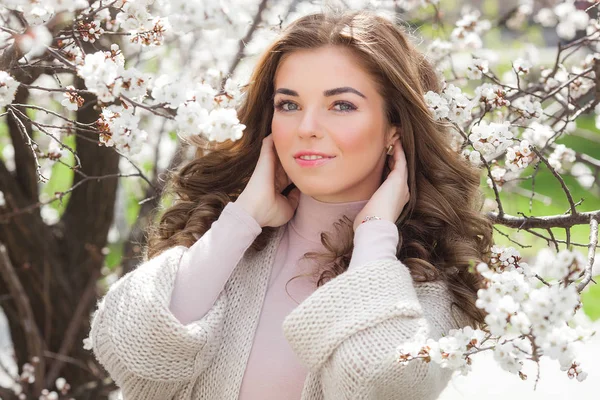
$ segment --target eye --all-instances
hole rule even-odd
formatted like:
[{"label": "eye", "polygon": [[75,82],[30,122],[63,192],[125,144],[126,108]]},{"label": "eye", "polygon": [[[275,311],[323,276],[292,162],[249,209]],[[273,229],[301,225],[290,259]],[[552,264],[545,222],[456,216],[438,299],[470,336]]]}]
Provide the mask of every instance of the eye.
[{"label": "eye", "polygon": [[286,112],[293,111],[297,110],[298,105],[290,101],[286,100],[281,100],[275,104],[275,108],[276,110]]},{"label": "eye", "polygon": [[343,101],[339,101],[334,104],[334,107],[340,107],[335,111],[345,112],[349,112],[357,109],[357,107],[356,107],[351,103]]}]

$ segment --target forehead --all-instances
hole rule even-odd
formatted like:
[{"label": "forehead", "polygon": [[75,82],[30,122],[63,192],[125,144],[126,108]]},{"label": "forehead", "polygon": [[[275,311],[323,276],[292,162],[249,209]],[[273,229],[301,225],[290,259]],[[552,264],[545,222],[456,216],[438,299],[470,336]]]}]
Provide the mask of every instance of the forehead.
[{"label": "forehead", "polygon": [[339,47],[329,46],[316,49],[299,50],[285,55],[280,62],[276,71],[274,82],[276,88],[284,87],[295,90],[301,94],[312,89],[324,90],[338,87],[351,86],[364,93],[368,98],[370,94],[376,93],[376,85],[369,73],[361,66],[360,61],[350,50]]}]

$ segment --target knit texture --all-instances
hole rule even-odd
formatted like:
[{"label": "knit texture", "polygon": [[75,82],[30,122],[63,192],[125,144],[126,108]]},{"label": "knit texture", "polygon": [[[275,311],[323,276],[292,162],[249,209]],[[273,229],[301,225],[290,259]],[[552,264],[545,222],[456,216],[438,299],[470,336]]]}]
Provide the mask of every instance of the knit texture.
[{"label": "knit texture", "polygon": [[[106,295],[100,300],[93,316],[90,334],[94,354],[122,390],[122,399],[191,400],[210,399],[237,400],[265,295],[274,256],[284,231],[280,228],[262,252],[248,250],[234,271],[213,307],[204,318],[184,326],[169,312],[169,303],[179,263],[186,247],[174,247],[143,263],[112,285]],[[450,380],[451,371],[420,361],[414,361],[403,367],[395,361],[396,347],[403,342],[411,340],[420,328],[425,329],[428,336],[437,339],[452,329],[466,325],[463,314],[451,308],[452,297],[443,282],[414,284],[406,266],[398,261],[383,260],[371,262],[348,271],[320,287],[285,318],[282,328],[286,338],[301,362],[310,370],[300,400],[321,400],[354,399],[386,400],[391,399],[416,400],[435,399]]]}]

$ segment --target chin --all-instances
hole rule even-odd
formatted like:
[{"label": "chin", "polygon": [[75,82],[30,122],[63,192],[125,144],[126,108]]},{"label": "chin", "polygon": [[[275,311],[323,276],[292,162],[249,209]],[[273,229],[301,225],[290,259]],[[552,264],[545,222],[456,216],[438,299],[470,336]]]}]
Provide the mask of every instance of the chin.
[{"label": "chin", "polygon": [[326,184],[320,185],[310,184],[301,184],[294,182],[297,188],[304,194],[315,198],[322,196],[327,196],[337,192]]}]

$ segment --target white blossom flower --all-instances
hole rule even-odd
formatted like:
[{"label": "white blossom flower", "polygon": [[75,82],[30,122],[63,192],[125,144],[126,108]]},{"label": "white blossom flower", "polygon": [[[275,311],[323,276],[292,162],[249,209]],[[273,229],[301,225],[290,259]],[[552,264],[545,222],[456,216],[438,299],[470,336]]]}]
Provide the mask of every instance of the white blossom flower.
[{"label": "white blossom flower", "polygon": [[235,80],[231,78],[228,78],[225,83],[224,88],[224,94],[219,97],[218,102],[221,107],[226,108],[235,108],[240,102],[243,95],[240,87],[240,83]]},{"label": "white blossom flower", "polygon": [[3,107],[9,104],[14,100],[17,90],[19,86],[19,82],[14,79],[11,75],[4,71],[0,70],[0,107]]},{"label": "white blossom flower", "polygon": [[46,52],[47,47],[51,44],[53,39],[52,35],[44,25],[40,25],[29,28],[23,35],[19,35],[16,40],[26,59],[29,59],[40,56]]},{"label": "white blossom flower", "polygon": [[[400,0],[397,5],[406,11],[411,11],[417,9],[415,8],[424,7],[432,4],[436,5],[439,4],[439,0]],[[374,6],[380,5],[381,1],[377,0],[370,0],[369,3]]]},{"label": "white blossom flower", "polygon": [[526,140],[535,145],[539,147],[544,147],[549,139],[551,139],[555,134],[555,133],[550,126],[535,121],[530,123],[528,127],[524,131],[522,137]]},{"label": "white blossom flower", "polygon": [[23,391],[23,389],[22,385],[16,382],[14,382],[10,387],[11,390],[17,395],[21,395]]},{"label": "white blossom flower", "polygon": [[551,27],[556,25],[556,30],[559,37],[565,40],[572,40],[575,36],[578,30],[585,30],[588,26],[590,20],[589,15],[583,10],[576,9],[574,2],[571,0],[567,0],[558,3],[553,9],[547,8],[541,8],[538,13],[533,19],[546,27]]},{"label": "white blossom flower", "polygon": [[[216,103],[215,96],[217,95],[217,91],[210,85],[206,83],[202,83],[204,84],[196,85],[191,91],[191,96],[188,97],[194,98],[197,103],[203,108],[210,111],[215,107]],[[230,102],[222,100],[220,106],[226,109],[226,105]],[[233,87],[229,87],[233,92]]]},{"label": "white blossom flower", "polygon": [[483,289],[479,289],[477,293],[478,297],[476,301],[476,305],[478,308],[486,310],[489,313],[496,309],[496,306],[500,298],[499,294],[496,291],[492,290]]},{"label": "white blossom flower", "polygon": [[166,103],[166,107],[177,108],[189,98],[187,89],[184,82],[176,80],[165,74],[163,74],[155,80],[155,83],[151,93],[153,98],[155,99],[157,103]]},{"label": "white blossom flower", "polygon": [[548,158],[549,163],[557,172],[562,173],[571,168],[573,164],[576,160],[576,155],[575,151],[567,147],[563,144],[558,144]]},{"label": "white blossom flower", "polygon": [[116,21],[120,28],[126,31],[131,31],[136,30],[141,27],[143,29],[147,26],[148,22],[152,17],[148,11],[148,5],[152,2],[142,1],[127,1],[122,5],[121,10],[116,16]]},{"label": "white blossom flower", "polygon": [[510,324],[519,334],[523,334],[528,335],[531,331],[531,323],[529,319],[526,314],[522,312],[518,312],[510,316]]},{"label": "white blossom flower", "polygon": [[506,342],[496,346],[494,350],[494,358],[500,365],[504,369],[509,372],[514,373],[518,373],[522,368],[523,362],[520,360],[519,351],[512,342]]},{"label": "white blossom flower", "polygon": [[511,103],[511,107],[524,119],[537,119],[541,118],[543,114],[543,110],[540,102],[536,100],[532,100],[532,96],[526,95],[527,96],[520,97],[516,99]]},{"label": "white blossom flower", "polygon": [[573,39],[575,37],[577,30],[581,30],[586,29],[589,19],[588,14],[583,10],[576,9],[574,3],[566,1],[561,3],[554,7],[554,11],[559,19],[559,22],[556,28],[557,29],[557,33],[562,39],[569,40]]},{"label": "white blossom flower", "polygon": [[214,141],[221,142],[228,140],[236,141],[242,137],[245,126],[246,125],[240,124],[235,109],[217,109],[210,111],[211,127],[204,132],[208,137],[209,140]]},{"label": "white blossom flower", "polygon": [[447,103],[445,99],[438,94],[432,91],[428,91],[424,97],[426,103],[431,112],[433,113],[434,119],[438,120],[447,117],[449,112],[449,108]]},{"label": "white blossom flower", "polygon": [[541,8],[538,12],[534,18],[534,20],[540,24],[545,27],[550,27],[554,26],[558,23],[558,19],[556,15],[551,8]]},{"label": "white blossom flower", "polygon": [[124,95],[132,99],[142,99],[146,96],[151,77],[147,74],[142,72],[135,68],[130,68],[123,71],[120,76],[115,81],[115,87],[112,92],[116,95]]},{"label": "white blossom flower", "polygon": [[162,44],[165,38],[165,33],[172,30],[170,22],[168,18],[154,17],[149,26],[141,28],[131,31],[132,35],[131,41],[134,43],[138,43],[145,46],[158,46]]},{"label": "white blossom flower", "polygon": [[84,55],[80,47],[76,43],[73,39],[65,39],[62,43],[61,51],[63,56],[72,63],[77,66],[82,66],[84,63]]},{"label": "white blossom flower", "polygon": [[47,389],[43,389],[40,394],[39,400],[58,400],[59,396],[57,395],[59,394],[54,391],[48,391]]},{"label": "white blossom flower", "polygon": [[506,154],[506,165],[510,170],[515,171],[524,169],[533,161],[534,157],[534,152],[533,154],[529,147],[529,143],[526,139],[516,145],[508,148]]},{"label": "white blossom flower", "polygon": [[84,99],[80,96],[74,91],[70,91],[76,89],[72,86],[66,86],[67,91],[62,94],[63,98],[60,103],[69,110],[74,111],[83,105]]},{"label": "white blossom flower", "polygon": [[100,131],[99,142],[108,147],[114,147],[127,155],[135,155],[139,152],[148,135],[145,131],[139,128],[139,114],[133,114],[133,108],[126,109],[119,106],[111,106],[104,109],[97,123]]},{"label": "white blossom flower", "polygon": [[586,165],[580,162],[575,162],[571,169],[570,174],[576,178],[578,182],[583,188],[588,189],[592,187],[595,181],[594,175],[591,169]]},{"label": "white blossom flower", "polygon": [[84,346],[82,347],[86,350],[92,350],[93,346],[93,343],[91,337],[86,337],[88,338],[83,339]]},{"label": "white blossom flower", "polygon": [[587,372],[582,371],[582,369],[579,362],[575,361],[573,361],[570,366],[562,367],[561,366],[561,370],[566,371],[568,371],[568,377],[571,379],[575,377],[580,382],[581,382],[586,379],[588,375]]},{"label": "white blossom flower", "polygon": [[462,124],[470,120],[473,106],[473,102],[468,97],[462,93],[461,89],[450,83],[442,92],[441,97],[446,100],[449,110],[447,118],[451,121],[458,124]]},{"label": "white blossom flower", "polygon": [[448,368],[455,369],[464,364],[463,356],[464,348],[465,346],[458,341],[454,336],[445,336],[436,341],[428,339],[427,344],[431,349],[429,353],[433,362],[437,363],[443,368]]},{"label": "white blossom flower", "polygon": [[47,155],[48,159],[53,160],[53,161],[58,160],[65,155],[67,150],[61,145],[62,141],[61,142],[62,132],[56,128],[56,132],[53,133],[54,138],[50,140],[48,146]]},{"label": "white blossom flower", "polygon": [[489,62],[486,60],[477,58],[473,58],[471,62],[467,67],[466,75],[470,79],[481,79],[483,75],[489,71]]},{"label": "white blossom flower", "polygon": [[86,87],[97,95],[100,101],[107,102],[114,100],[114,96],[111,87],[114,85],[115,81],[122,73],[124,65],[124,58],[117,45],[113,44],[110,51],[105,52],[101,51],[86,55],[83,66],[77,66],[77,72],[85,81]]},{"label": "white blossom flower", "polygon": [[590,37],[588,38],[591,40],[598,40],[600,37],[600,20],[598,19],[590,19],[588,25],[586,29],[586,35]]},{"label": "white blossom flower", "polygon": [[505,89],[497,85],[489,83],[485,83],[475,88],[475,97],[479,102],[484,104],[487,108],[495,108],[510,105],[510,102],[507,98],[507,93]]},{"label": "white blossom flower", "polygon": [[62,377],[60,377],[56,379],[55,384],[56,388],[60,391],[62,391],[65,387],[67,383],[66,379]]},{"label": "white blossom flower", "polygon": [[177,110],[177,115],[175,118],[178,130],[182,135],[187,136],[208,131],[210,128],[210,122],[209,111],[196,101],[192,101],[182,104]]},{"label": "white blossom flower", "polygon": [[487,325],[489,332],[496,336],[501,336],[506,333],[507,327],[507,323],[505,315],[501,317],[494,313],[491,313],[486,316],[484,320]]},{"label": "white blossom flower", "polygon": [[40,209],[40,214],[43,220],[46,224],[51,225],[56,224],[59,220],[59,216],[60,218],[58,211],[49,204],[45,204],[47,205],[43,205]]},{"label": "white blossom flower", "polygon": [[492,24],[487,20],[480,20],[481,13],[477,10],[472,10],[464,13],[459,21],[457,21],[456,26],[451,34],[451,40],[458,46],[463,49],[478,49],[482,47],[481,34],[490,29]]},{"label": "white blossom flower", "polygon": [[440,64],[441,69],[446,67],[447,61],[444,63],[440,61],[445,58],[452,52],[453,46],[451,42],[438,39],[434,39],[428,46],[426,52],[428,56],[432,61],[433,63]]},{"label": "white blossom flower", "polygon": [[24,9],[23,16],[29,25],[34,26],[39,26],[44,24],[48,22],[54,15],[54,10],[50,7],[45,7],[41,5],[32,5]]},{"label": "white blossom flower", "polygon": [[513,69],[520,75],[524,75],[529,73],[532,67],[532,65],[530,61],[521,58],[517,58],[513,63]]},{"label": "white blossom flower", "polygon": [[492,157],[502,152],[513,143],[513,135],[510,129],[510,125],[508,122],[498,123],[492,122],[488,124],[484,119],[479,124],[473,126],[469,135],[469,139],[473,144],[474,149],[480,152],[485,157]]}]

